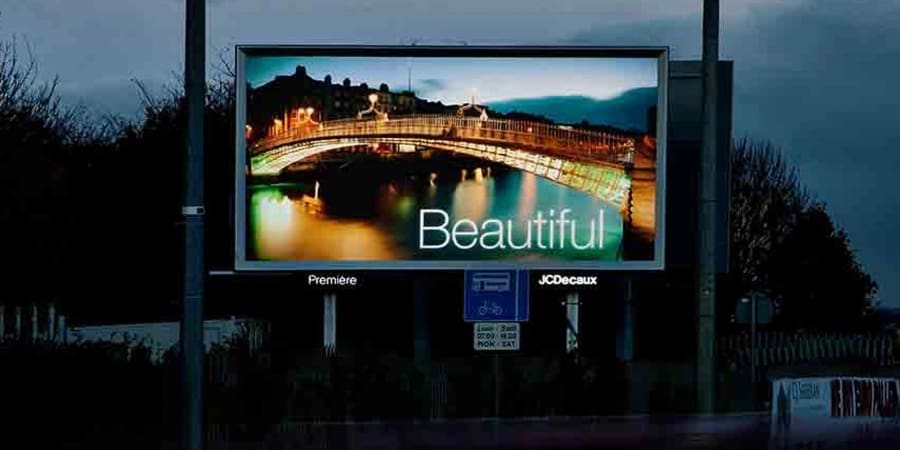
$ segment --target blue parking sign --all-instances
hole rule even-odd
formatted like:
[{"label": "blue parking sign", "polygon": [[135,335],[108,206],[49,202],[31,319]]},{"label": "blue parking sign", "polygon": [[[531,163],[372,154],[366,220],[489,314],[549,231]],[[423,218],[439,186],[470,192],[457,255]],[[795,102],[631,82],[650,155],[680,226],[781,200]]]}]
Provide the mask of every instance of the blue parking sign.
[{"label": "blue parking sign", "polygon": [[528,271],[512,270],[469,270],[465,272],[464,322],[518,322],[527,321],[529,317],[528,286]]}]

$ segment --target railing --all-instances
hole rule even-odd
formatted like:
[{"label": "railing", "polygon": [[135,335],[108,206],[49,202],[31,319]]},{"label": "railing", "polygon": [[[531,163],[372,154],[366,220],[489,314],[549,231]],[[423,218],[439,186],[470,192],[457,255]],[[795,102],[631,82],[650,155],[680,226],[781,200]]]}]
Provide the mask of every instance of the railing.
[{"label": "railing", "polygon": [[755,347],[747,333],[721,336],[717,343],[717,352],[724,376],[722,388],[728,391],[720,397],[727,407],[740,410],[765,408],[763,401],[771,399],[772,377],[782,373],[798,376],[847,371],[851,373],[873,374],[883,369],[888,370],[897,363],[893,336],[882,333],[848,334],[830,333],[808,333],[764,331],[756,333]]},{"label": "railing", "polygon": [[66,325],[66,315],[58,314],[53,304],[46,306],[33,304],[29,307],[24,308],[20,305],[8,307],[4,304],[0,304],[0,344],[6,343],[21,344],[66,344],[68,340],[68,329]]},{"label": "railing", "polygon": [[251,154],[258,154],[274,148],[304,140],[338,137],[382,136],[387,135],[439,137],[449,139],[473,139],[549,149],[577,149],[580,153],[609,152],[616,153],[633,151],[635,143],[633,138],[617,134],[569,128],[537,122],[473,118],[437,115],[421,115],[397,118],[386,121],[347,119],[324,122],[315,127],[302,127],[260,140],[251,146]]},{"label": "railing", "polygon": [[[787,333],[779,332],[757,332],[755,350],[757,367],[764,367],[811,363],[825,363],[845,361],[867,361],[874,365],[883,366],[895,364],[893,339],[890,335],[878,333],[873,334]],[[724,362],[733,363],[739,367],[749,367],[753,359],[752,354],[754,347],[747,334],[720,337],[718,346],[720,356]]]}]

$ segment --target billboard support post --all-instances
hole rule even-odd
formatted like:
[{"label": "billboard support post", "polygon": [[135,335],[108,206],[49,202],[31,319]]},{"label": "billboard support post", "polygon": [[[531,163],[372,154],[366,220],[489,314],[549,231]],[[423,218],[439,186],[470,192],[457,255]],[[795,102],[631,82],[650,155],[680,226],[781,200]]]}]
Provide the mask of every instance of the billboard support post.
[{"label": "billboard support post", "polygon": [[501,387],[500,356],[498,352],[494,352],[493,357],[494,390],[494,417],[499,419],[500,415]]},{"label": "billboard support post", "polygon": [[716,384],[715,351],[716,248],[717,156],[717,75],[719,36],[719,0],[703,0],[703,27],[702,62],[703,72],[702,145],[699,178],[698,256],[697,287],[698,291],[697,368],[696,380],[697,406],[700,413],[714,413]]},{"label": "billboard support post", "polygon": [[428,332],[428,319],[426,291],[426,280],[422,277],[416,277],[414,281],[413,303],[414,361],[418,368],[423,371],[427,372],[430,360],[430,346]]},{"label": "billboard support post", "polygon": [[[427,284],[426,277],[416,277],[413,281],[413,312],[412,316],[413,322],[413,360],[415,368],[423,377],[427,386],[430,386],[431,380],[430,346],[428,325]],[[434,403],[431,397],[433,392],[430,388],[425,390],[428,404],[420,406],[428,414],[434,414],[433,407]]]},{"label": "billboard support post", "polygon": [[323,295],[323,349],[326,354],[331,354],[336,353],[336,329],[337,323],[336,312],[336,294],[332,293],[328,293]]},{"label": "billboard support post", "polygon": [[204,356],[203,327],[204,241],[204,209],[203,205],[204,191],[204,117],[206,86],[205,81],[205,23],[206,17],[205,0],[187,0],[186,5],[185,55],[185,68],[184,85],[187,107],[186,155],[184,204],[182,210],[185,229],[183,315],[181,323],[183,420],[184,425],[182,446],[186,450],[199,450],[203,448],[203,404],[202,389]]},{"label": "billboard support post", "polygon": [[566,319],[567,323],[566,338],[566,353],[575,353],[576,357],[579,346],[579,313],[580,297],[578,292],[572,292],[567,295],[564,305],[566,306]]},{"label": "billboard support post", "polygon": [[628,277],[626,280],[626,290],[624,314],[623,359],[629,363],[633,358],[633,339],[633,322],[634,308],[633,289],[632,278]]}]

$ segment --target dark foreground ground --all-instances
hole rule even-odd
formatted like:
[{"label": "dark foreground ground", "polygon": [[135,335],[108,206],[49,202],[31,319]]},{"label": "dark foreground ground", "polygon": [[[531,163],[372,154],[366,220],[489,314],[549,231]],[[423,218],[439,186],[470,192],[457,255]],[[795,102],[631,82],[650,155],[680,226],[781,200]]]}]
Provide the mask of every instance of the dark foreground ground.
[{"label": "dark foreground ground", "polygon": [[[802,436],[785,433],[772,434],[768,414],[740,414],[736,415],[651,417],[645,416],[585,418],[484,419],[419,423],[400,422],[332,423],[288,423],[277,426],[264,440],[247,441],[238,438],[239,428],[211,427],[206,431],[209,437],[206,448],[215,450],[378,449],[589,449],[656,450],[680,449],[795,450],[875,450],[900,448],[900,422],[865,419],[868,425],[858,422],[846,428],[837,429],[832,425],[814,426]],[[94,435],[93,442],[70,443],[63,448],[155,448],[174,449],[179,447],[174,443],[152,444],[153,438],[144,439],[121,435],[105,438],[102,433]]]}]

